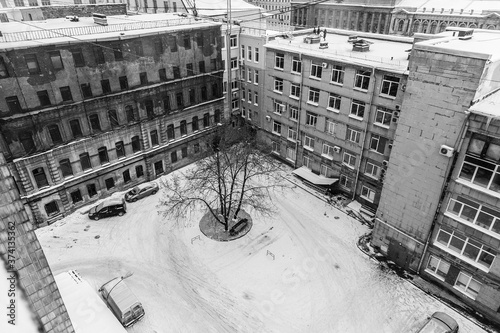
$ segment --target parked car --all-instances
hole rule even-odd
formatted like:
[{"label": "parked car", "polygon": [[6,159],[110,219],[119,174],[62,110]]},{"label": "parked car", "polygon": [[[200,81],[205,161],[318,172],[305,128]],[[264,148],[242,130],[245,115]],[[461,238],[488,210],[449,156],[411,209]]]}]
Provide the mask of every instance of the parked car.
[{"label": "parked car", "polygon": [[457,333],[459,329],[458,323],[450,316],[445,313],[441,312],[435,312],[432,316],[428,318],[428,320],[424,326],[417,333]]},{"label": "parked car", "polygon": [[128,202],[134,202],[146,196],[153,195],[157,193],[159,188],[156,182],[150,182],[148,183],[144,183],[137,186],[133,188],[128,192],[125,195],[125,200]]},{"label": "parked car", "polygon": [[98,205],[91,208],[88,214],[90,219],[98,220],[101,218],[112,216],[117,216],[115,215],[121,216],[126,213],[126,202],[122,199],[109,199],[104,201]]}]

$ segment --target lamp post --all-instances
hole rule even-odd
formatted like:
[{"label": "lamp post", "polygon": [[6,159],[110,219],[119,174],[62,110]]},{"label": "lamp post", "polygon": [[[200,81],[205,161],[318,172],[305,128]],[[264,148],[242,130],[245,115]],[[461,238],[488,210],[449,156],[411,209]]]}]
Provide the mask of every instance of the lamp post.
[{"label": "lamp post", "polygon": [[[133,272],[128,272],[123,276],[121,276],[119,281],[110,289],[105,298],[106,303],[109,297],[109,296],[114,288],[121,282],[127,278],[133,275]],[[103,289],[105,285],[106,285],[117,278],[113,278],[102,285],[98,290],[100,292],[102,292]]]}]

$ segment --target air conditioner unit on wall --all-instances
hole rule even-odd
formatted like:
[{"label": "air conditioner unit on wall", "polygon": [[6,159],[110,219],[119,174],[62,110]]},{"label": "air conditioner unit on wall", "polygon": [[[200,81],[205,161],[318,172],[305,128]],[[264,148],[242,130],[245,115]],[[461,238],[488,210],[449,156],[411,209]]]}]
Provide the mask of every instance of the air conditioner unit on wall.
[{"label": "air conditioner unit on wall", "polygon": [[400,105],[395,105],[395,109],[399,111],[400,111],[401,107]]},{"label": "air conditioner unit on wall", "polygon": [[341,149],[339,146],[334,146],[333,149],[335,153],[340,153]]},{"label": "air conditioner unit on wall", "polygon": [[389,161],[387,160],[385,160],[381,163],[385,166],[388,166]]},{"label": "air conditioner unit on wall", "polygon": [[266,116],[266,119],[269,123],[271,121],[271,117],[270,116]]},{"label": "air conditioner unit on wall", "polygon": [[323,62],[322,64],[322,68],[324,69],[328,68],[328,63]]},{"label": "air conditioner unit on wall", "polygon": [[398,111],[394,111],[393,113],[393,117],[399,117],[400,113]]},{"label": "air conditioner unit on wall", "polygon": [[444,145],[442,145],[439,152],[442,155],[448,157],[452,157],[454,152],[454,148]]}]

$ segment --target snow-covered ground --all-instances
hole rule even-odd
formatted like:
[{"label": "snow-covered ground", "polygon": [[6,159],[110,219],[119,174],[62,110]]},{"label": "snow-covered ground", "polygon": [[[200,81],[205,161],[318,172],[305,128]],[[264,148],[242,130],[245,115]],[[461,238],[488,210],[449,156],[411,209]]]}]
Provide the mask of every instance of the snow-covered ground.
[{"label": "snow-covered ground", "polygon": [[300,188],[293,188],[277,194],[273,199],[279,213],[272,218],[263,218],[253,215],[253,229],[244,237],[231,242],[218,242],[205,238],[198,229],[198,222],[204,212],[197,212],[176,224],[161,217],[156,206],[160,194],[129,204],[127,215],[92,221],[84,214],[77,212],[50,226],[37,230],[37,234],[54,274],[75,268],[97,291],[101,284],[114,277],[134,272],[126,281],[144,305],[146,316],[127,331],[141,333],[158,332],[282,332],[286,333],[301,332],[383,333],[416,332],[434,311],[445,311],[459,322],[461,332],[486,332],[470,321],[391,272],[382,270],[355,246],[358,238],[369,230],[357,221],[323,202]]}]

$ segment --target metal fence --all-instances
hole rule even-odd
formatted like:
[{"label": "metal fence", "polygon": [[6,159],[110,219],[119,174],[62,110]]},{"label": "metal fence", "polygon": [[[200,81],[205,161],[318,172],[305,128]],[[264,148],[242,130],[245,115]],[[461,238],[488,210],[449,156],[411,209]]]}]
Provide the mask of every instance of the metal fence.
[{"label": "metal fence", "polygon": [[112,24],[105,26],[100,25],[64,28],[27,31],[23,32],[3,33],[0,38],[0,42],[14,42],[36,40],[65,37],[69,37],[107,33],[114,32],[120,32],[145,29],[150,29],[166,27],[172,27],[182,25],[188,25],[197,22],[197,20],[190,18],[178,18],[180,19],[158,21],[138,22]]}]

